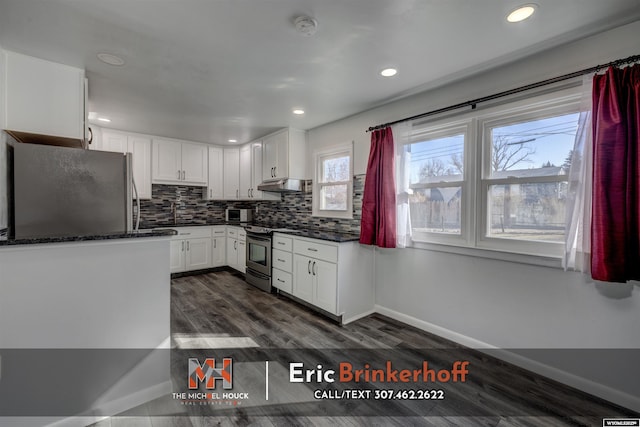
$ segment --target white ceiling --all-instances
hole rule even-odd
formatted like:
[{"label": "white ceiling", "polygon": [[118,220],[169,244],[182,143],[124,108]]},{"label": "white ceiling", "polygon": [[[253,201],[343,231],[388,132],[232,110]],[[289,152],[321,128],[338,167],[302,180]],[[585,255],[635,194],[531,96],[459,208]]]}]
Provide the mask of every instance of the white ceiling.
[{"label": "white ceiling", "polygon": [[[511,9],[527,1],[505,0],[71,0],[0,0],[0,47],[86,69],[89,80],[89,109],[110,118],[112,128],[225,145],[232,138],[244,143],[286,126],[309,129],[371,108],[386,102],[485,70],[571,40],[640,19],[640,0],[534,0],[540,6],[532,19],[513,25],[504,20]],[[307,38],[295,32],[294,18],[305,13],[319,21],[317,34]],[[114,53],[127,61],[123,67],[113,67],[100,62],[95,55],[100,52]],[[378,72],[389,65],[400,69],[394,78],[382,78]],[[305,116],[293,116],[292,108],[304,108]]]}]

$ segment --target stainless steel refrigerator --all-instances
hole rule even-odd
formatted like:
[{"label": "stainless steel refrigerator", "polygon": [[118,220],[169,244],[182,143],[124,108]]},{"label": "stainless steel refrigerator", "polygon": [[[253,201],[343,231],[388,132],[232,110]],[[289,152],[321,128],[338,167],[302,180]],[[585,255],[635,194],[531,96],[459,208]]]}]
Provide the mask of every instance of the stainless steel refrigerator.
[{"label": "stainless steel refrigerator", "polygon": [[8,145],[8,184],[9,214],[8,233],[10,238],[20,239],[26,238],[102,235],[132,231],[132,187],[131,156],[117,153],[16,142]]}]

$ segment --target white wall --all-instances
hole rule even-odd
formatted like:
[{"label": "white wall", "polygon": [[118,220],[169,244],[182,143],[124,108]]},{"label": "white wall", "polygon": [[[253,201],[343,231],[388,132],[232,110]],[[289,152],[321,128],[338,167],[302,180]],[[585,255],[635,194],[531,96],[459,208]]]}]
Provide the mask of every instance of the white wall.
[{"label": "white wall", "polygon": [[[640,290],[630,285],[617,290],[627,294],[624,298],[608,298],[579,274],[555,269],[418,249],[380,250],[376,252],[376,301],[380,311],[471,346],[487,345],[503,348],[640,348]],[[364,132],[368,127],[517,87],[640,53],[637,41],[640,34],[640,21],[553,49],[465,80],[417,95],[309,131],[310,151],[342,141],[354,140],[354,168],[357,175],[365,172],[369,148],[369,134]],[[568,367],[566,361],[545,360],[545,364],[572,371],[580,377],[570,377],[556,371],[556,378],[624,405],[640,410],[640,388],[635,378],[622,374],[602,375],[606,361],[596,369],[583,366]],[[528,366],[548,375],[553,375],[543,367]]]},{"label": "white wall", "polygon": [[5,128],[5,74],[5,58],[3,50],[0,45],[0,229],[6,228],[8,219],[7,196],[6,155],[6,134],[1,130]]}]

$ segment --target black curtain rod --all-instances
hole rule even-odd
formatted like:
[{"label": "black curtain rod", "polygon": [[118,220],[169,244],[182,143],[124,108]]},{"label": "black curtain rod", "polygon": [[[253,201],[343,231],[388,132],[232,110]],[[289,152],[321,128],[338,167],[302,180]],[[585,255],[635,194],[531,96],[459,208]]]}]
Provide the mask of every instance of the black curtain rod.
[{"label": "black curtain rod", "polygon": [[386,123],[374,126],[368,128],[366,132],[370,132],[376,130],[400,123],[430,116],[451,111],[470,106],[474,110],[477,104],[493,100],[548,85],[567,80],[588,74],[597,72],[604,68],[613,67],[635,62],[640,61],[640,55],[635,55],[600,65],[545,80],[487,96],[464,102],[447,107],[412,116]]}]

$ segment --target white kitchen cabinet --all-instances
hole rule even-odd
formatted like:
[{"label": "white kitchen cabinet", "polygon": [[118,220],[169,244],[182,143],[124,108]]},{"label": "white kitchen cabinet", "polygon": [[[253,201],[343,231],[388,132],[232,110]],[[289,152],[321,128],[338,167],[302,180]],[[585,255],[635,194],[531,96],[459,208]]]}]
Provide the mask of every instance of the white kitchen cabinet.
[{"label": "white kitchen cabinet", "polygon": [[263,142],[262,181],[272,181],[285,178],[303,179],[307,179],[306,166],[306,132],[301,130],[291,128],[287,128],[263,138]]},{"label": "white kitchen cabinet", "polygon": [[181,227],[176,229],[178,234],[172,237],[170,253],[170,273],[198,270],[212,267],[212,232],[211,227]]},{"label": "white kitchen cabinet", "polygon": [[[295,236],[287,236],[293,243],[293,271],[291,293],[294,297],[338,318],[343,324],[348,323],[374,311],[373,248],[366,246],[362,246],[356,241],[338,243],[324,240]],[[274,286],[284,291],[288,276],[280,274],[280,269],[287,265],[287,260],[283,255],[282,260],[274,262]],[[274,237],[274,258],[285,254],[289,246],[288,240],[281,239],[277,233]],[[281,285],[275,282],[279,278],[283,279]]]},{"label": "white kitchen cabinet", "polygon": [[206,200],[214,200],[223,199],[224,194],[223,190],[224,174],[224,166],[223,149],[219,147],[209,146],[208,149],[208,185],[204,195]]},{"label": "white kitchen cabinet", "polygon": [[84,70],[4,50],[4,69],[5,89],[4,128],[9,130],[79,139],[85,139],[85,75]]},{"label": "white kitchen cabinet", "polygon": [[211,267],[219,267],[227,265],[226,256],[226,226],[213,226],[212,229],[212,258]]},{"label": "white kitchen cabinet", "polygon": [[252,197],[251,192],[253,183],[252,176],[252,144],[246,144],[239,148],[239,199],[251,199]]},{"label": "white kitchen cabinet", "polygon": [[108,130],[102,130],[100,141],[95,148],[105,151],[128,153],[132,153],[132,167],[133,175],[138,193],[139,199],[150,199],[152,195],[151,176],[151,138],[140,135],[136,135]]},{"label": "white kitchen cabinet", "polygon": [[274,233],[272,243],[273,248],[272,253],[272,286],[282,291],[293,294],[293,279],[292,281],[294,267],[293,256],[292,252],[293,248],[293,240],[291,236],[282,235],[278,233]]},{"label": "white kitchen cabinet", "polygon": [[236,200],[240,198],[240,190],[239,186],[240,182],[240,174],[239,170],[240,152],[239,148],[226,148],[223,150],[224,168],[223,191],[223,198],[227,200]]},{"label": "white kitchen cabinet", "polygon": [[298,254],[294,254],[294,260],[295,270],[294,274],[293,295],[318,307],[333,314],[337,314],[337,265],[335,264]]},{"label": "white kitchen cabinet", "polygon": [[226,243],[227,265],[236,270],[245,273],[246,269],[246,233],[244,229],[240,227],[227,226],[227,238]]},{"label": "white kitchen cabinet", "polygon": [[208,179],[208,153],[206,145],[201,144],[157,138],[153,140],[152,151],[152,182],[163,184],[178,184],[200,186],[206,186]]}]

